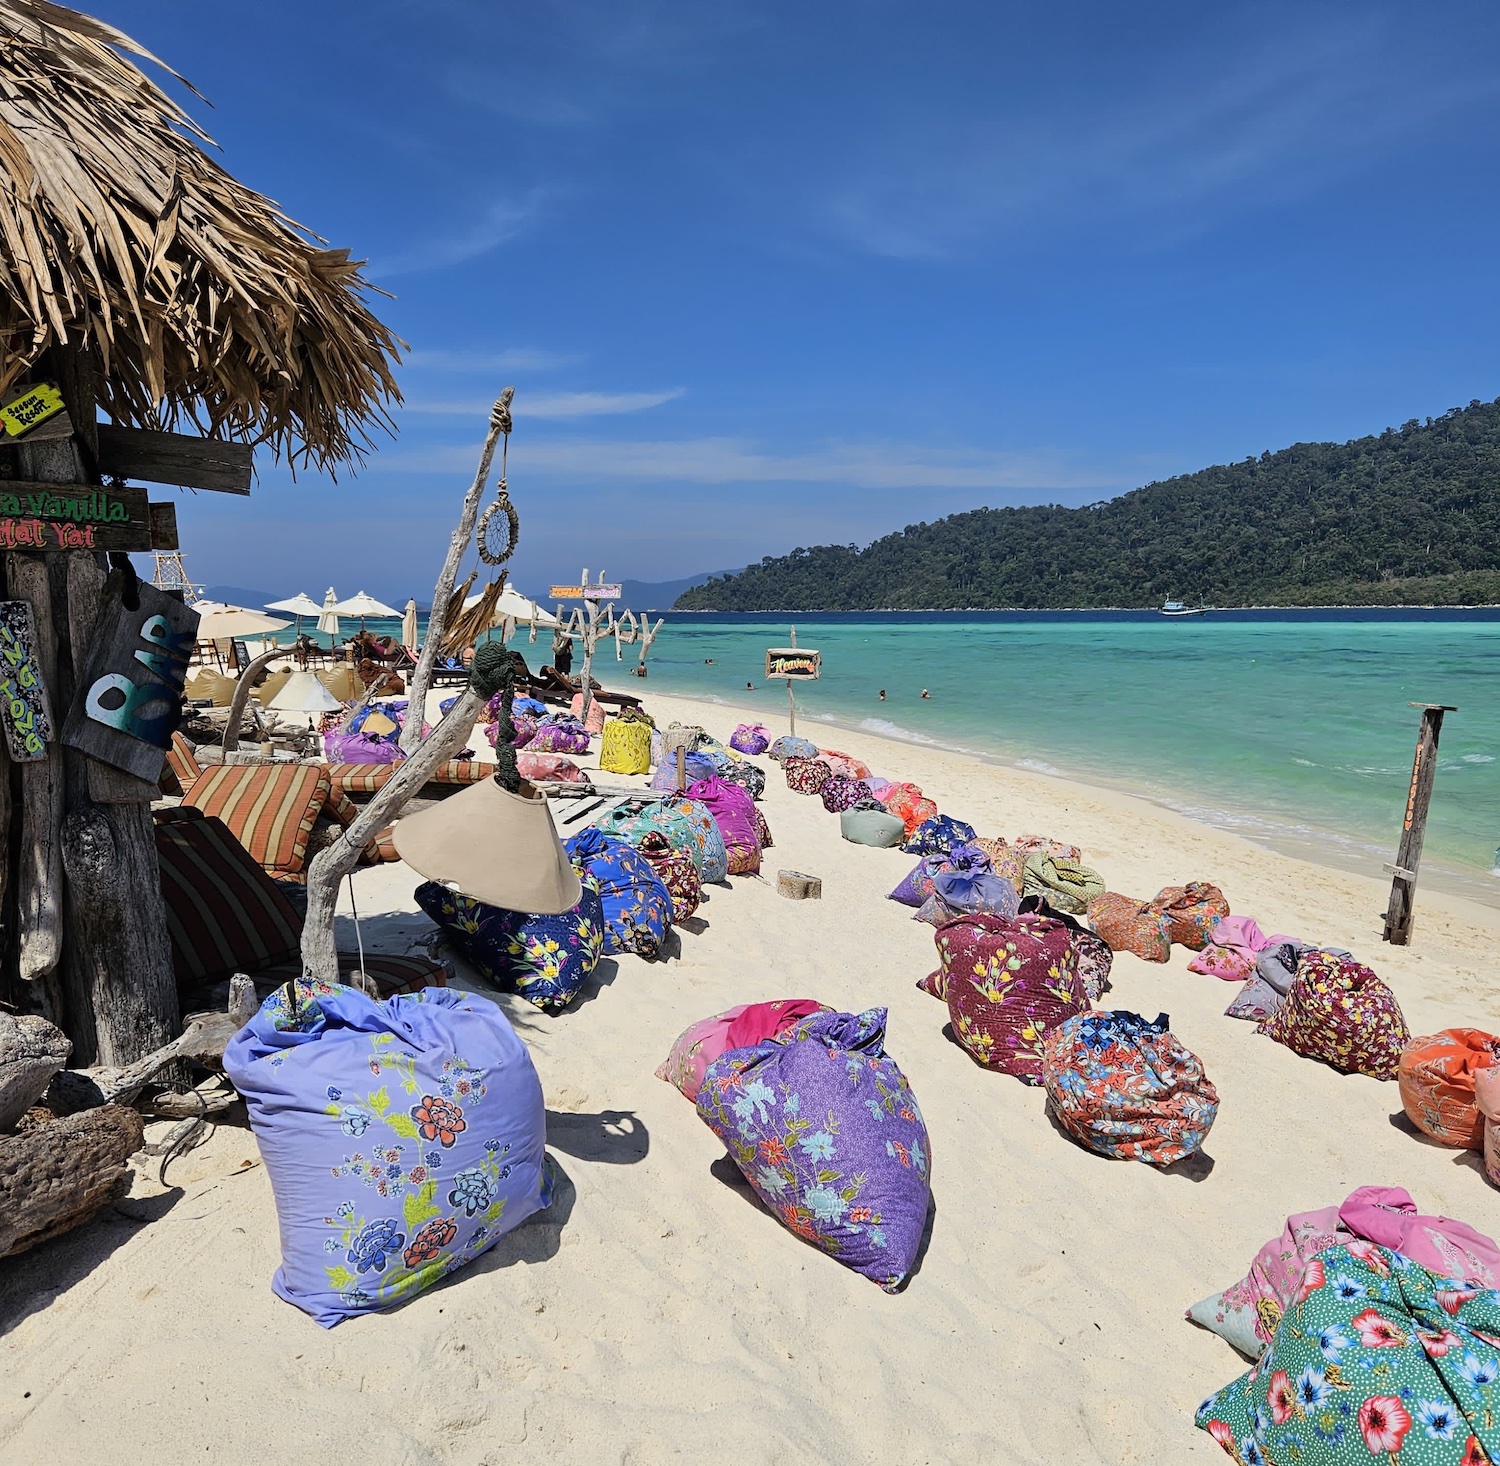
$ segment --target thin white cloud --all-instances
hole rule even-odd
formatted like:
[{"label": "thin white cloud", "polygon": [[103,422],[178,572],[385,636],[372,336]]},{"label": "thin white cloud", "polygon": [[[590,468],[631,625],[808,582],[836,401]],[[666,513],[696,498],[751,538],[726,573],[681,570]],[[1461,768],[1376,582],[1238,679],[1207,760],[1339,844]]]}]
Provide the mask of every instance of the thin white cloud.
[{"label": "thin white cloud", "polygon": [[[1226,209],[1303,193],[1365,161],[1438,113],[1451,110],[1497,90],[1495,75],[1464,75],[1404,49],[1391,31],[1380,28],[1308,24],[1255,48],[1226,31],[1201,53],[1200,82],[1184,84],[1181,66],[1168,75],[1139,75],[1130,92],[1047,115],[958,115],[935,106],[890,117],[876,136],[822,175],[811,208],[824,229],[876,255],[942,259],[994,238],[1035,238],[1056,228],[1110,230],[1137,244],[1152,245],[1215,222]],[[1240,53],[1224,65],[1230,46]]]},{"label": "thin white cloud", "polygon": [[567,353],[527,347],[516,347],[494,352],[424,349],[413,351],[404,358],[404,367],[408,369],[456,374],[474,374],[516,371],[555,371],[578,365],[586,359],[582,353]]},{"label": "thin white cloud", "polygon": [[[683,397],[685,388],[654,392],[608,392],[586,391],[533,394],[519,393],[513,402],[513,416],[518,419],[564,419],[626,414],[648,410]],[[422,414],[471,416],[488,413],[491,404],[474,401],[416,400],[406,403],[403,410]]]},{"label": "thin white cloud", "polygon": [[[675,440],[619,440],[573,439],[513,442],[510,451],[511,470],[562,478],[708,484],[802,483],[838,485],[870,489],[928,489],[1090,492],[1109,494],[1140,481],[1141,465],[1085,463],[1079,455],[1050,450],[1004,452],[877,443],[839,443],[779,454],[744,440],[718,437]],[[478,444],[439,448],[417,455],[387,452],[371,462],[370,471],[407,471],[416,465],[439,471],[472,463]]]},{"label": "thin white cloud", "polygon": [[523,201],[497,200],[484,209],[476,219],[455,230],[420,241],[387,259],[373,259],[367,272],[372,279],[385,279],[408,274],[425,273],[448,268],[485,254],[517,235],[539,216],[542,198],[540,190],[533,190]]}]

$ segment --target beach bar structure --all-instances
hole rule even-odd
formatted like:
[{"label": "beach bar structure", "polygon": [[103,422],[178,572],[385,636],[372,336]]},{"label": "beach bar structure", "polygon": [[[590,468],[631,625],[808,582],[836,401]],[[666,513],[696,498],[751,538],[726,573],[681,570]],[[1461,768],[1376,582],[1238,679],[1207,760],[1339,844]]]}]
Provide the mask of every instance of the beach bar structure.
[{"label": "beach bar structure", "polygon": [[126,1065],[175,1038],[180,1021],[150,812],[164,749],[181,709],[180,689],[197,616],[176,597],[137,580],[127,553],[176,549],[174,505],[151,505],[143,483],[249,493],[253,447],[314,473],[358,458],[399,396],[391,371],[399,344],[366,305],[359,261],[320,243],[204,154],[205,133],[132,61],[163,65],[117,29],[44,0],[0,0],[0,421],[0,681],[0,824],[0,999],[54,1022],[72,1042],[71,1065]]}]

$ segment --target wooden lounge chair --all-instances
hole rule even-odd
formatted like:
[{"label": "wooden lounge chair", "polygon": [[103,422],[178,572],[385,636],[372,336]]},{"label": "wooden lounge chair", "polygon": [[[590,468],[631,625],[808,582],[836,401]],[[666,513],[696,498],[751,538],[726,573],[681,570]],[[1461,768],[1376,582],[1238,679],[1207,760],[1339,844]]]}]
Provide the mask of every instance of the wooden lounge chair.
[{"label": "wooden lounge chair", "polygon": [[[157,811],[155,833],[173,962],[184,1010],[225,1007],[231,975],[238,971],[251,975],[260,998],[301,973],[300,944],[303,921],[276,884],[223,821],[192,807]],[[446,972],[440,965],[421,957],[365,952],[363,969],[384,996],[447,984]],[[340,975],[362,966],[358,952],[339,952]]]}]

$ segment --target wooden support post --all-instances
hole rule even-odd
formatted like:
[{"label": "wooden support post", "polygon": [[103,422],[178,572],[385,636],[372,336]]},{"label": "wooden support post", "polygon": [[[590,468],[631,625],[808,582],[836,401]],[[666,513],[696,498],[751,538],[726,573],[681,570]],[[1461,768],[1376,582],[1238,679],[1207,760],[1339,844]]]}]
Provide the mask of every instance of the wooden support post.
[{"label": "wooden support post", "polygon": [[1416,748],[1401,839],[1394,865],[1388,866],[1394,876],[1389,906],[1385,915],[1384,940],[1394,945],[1409,945],[1413,925],[1415,887],[1419,869],[1429,805],[1437,764],[1439,739],[1444,713],[1458,710],[1452,706],[1410,703],[1423,710]]},{"label": "wooden support post", "polygon": [[356,819],[311,862],[308,875],[306,916],[300,945],[306,979],[339,982],[335,933],[336,904],[341,880],[354,869],[370,840],[397,817],[408,801],[467,740],[486,700],[472,685],[466,687],[440,723],[419,745],[416,752],[397,767],[395,775],[364,805]]},{"label": "wooden support post", "polygon": [[[796,709],[793,678],[788,677],[786,681],[789,709],[789,731],[791,736],[796,737]],[[790,631],[790,646],[796,649],[797,641],[797,635],[795,626],[791,626]]]},{"label": "wooden support post", "polygon": [[[580,720],[586,722],[593,701],[592,690],[591,668],[598,635],[597,625],[598,617],[597,602],[586,598],[584,602],[586,621],[584,632],[585,655],[581,678],[582,694]],[[587,592],[589,581],[588,569],[582,571],[581,586]],[[603,571],[599,581],[603,581]]]},{"label": "wooden support post", "polygon": [[638,666],[639,670],[638,675],[644,676],[649,649],[664,624],[664,618],[659,618],[654,628],[649,625],[650,618],[648,614],[642,617],[641,626],[641,648]]},{"label": "wooden support post", "polygon": [[685,750],[680,744],[675,751],[676,765],[676,787],[678,792],[682,792],[685,788],[686,783],[685,774]]},{"label": "wooden support post", "polygon": [[276,646],[254,658],[241,673],[229,709],[222,741],[222,746],[226,754],[238,749],[240,730],[256,676],[274,660],[288,655],[288,649]]},{"label": "wooden support post", "polygon": [[511,428],[510,404],[514,395],[514,387],[506,387],[492,408],[489,428],[475,476],[465,497],[458,523],[453,533],[445,560],[437,580],[425,639],[417,664],[409,680],[410,711],[399,740],[402,751],[410,756],[421,742],[427,695],[431,687],[434,664],[447,629],[447,614],[459,567],[473,535],[481,499],[486,486],[498,442]]}]

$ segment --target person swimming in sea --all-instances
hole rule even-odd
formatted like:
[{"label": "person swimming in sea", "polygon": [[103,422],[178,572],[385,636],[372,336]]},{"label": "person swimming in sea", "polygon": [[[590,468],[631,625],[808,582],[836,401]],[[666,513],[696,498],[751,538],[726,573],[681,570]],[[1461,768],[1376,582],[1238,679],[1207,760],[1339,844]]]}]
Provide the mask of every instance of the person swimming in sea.
[{"label": "person swimming in sea", "polygon": [[921,699],[926,700],[930,698],[930,694],[928,689],[924,688],[921,693]]},{"label": "person swimming in sea", "polygon": [[878,696],[880,701],[883,702],[887,700],[887,693],[885,689],[880,689]]}]

